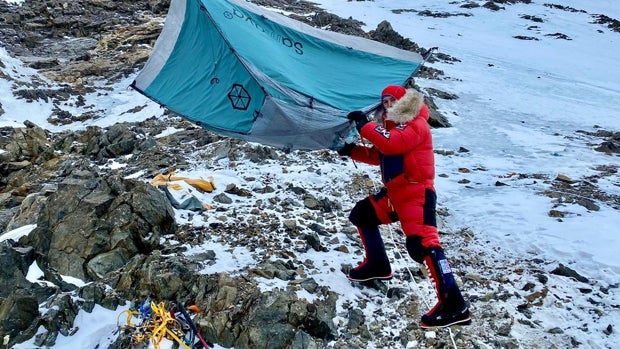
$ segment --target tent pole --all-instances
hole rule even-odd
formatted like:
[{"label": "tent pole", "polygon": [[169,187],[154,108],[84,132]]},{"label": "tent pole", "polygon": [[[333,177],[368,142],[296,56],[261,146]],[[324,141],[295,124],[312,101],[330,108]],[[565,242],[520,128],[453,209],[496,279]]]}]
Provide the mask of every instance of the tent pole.
[{"label": "tent pole", "polygon": [[[410,84],[414,77],[420,70],[427,61],[433,56],[434,52],[438,51],[438,47],[432,47],[422,54],[422,56],[423,60],[410,75],[401,86],[405,87]],[[367,116],[368,115],[371,114],[375,112],[382,106],[381,101],[374,106],[372,108],[365,112]]]}]

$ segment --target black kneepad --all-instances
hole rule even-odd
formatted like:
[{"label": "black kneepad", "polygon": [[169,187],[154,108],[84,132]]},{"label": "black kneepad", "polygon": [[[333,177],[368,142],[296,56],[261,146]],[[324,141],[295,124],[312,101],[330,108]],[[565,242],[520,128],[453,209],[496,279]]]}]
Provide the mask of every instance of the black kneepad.
[{"label": "black kneepad", "polygon": [[356,203],[355,207],[350,211],[349,219],[351,223],[358,227],[374,227],[380,225],[381,223],[376,214],[373,206],[368,197]]},{"label": "black kneepad", "polygon": [[428,249],[427,249],[421,245],[422,238],[417,236],[407,236],[406,241],[406,247],[408,252],[412,259],[419,263],[422,263],[424,259],[428,254]]}]

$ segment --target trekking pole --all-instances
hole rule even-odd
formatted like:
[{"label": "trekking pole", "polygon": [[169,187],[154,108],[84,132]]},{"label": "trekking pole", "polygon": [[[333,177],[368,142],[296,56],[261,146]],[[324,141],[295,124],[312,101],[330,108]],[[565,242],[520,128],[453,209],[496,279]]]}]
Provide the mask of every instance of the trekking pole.
[{"label": "trekking pole", "polygon": [[437,47],[430,47],[426,52],[422,53],[421,57],[422,56],[423,60],[410,75],[406,80],[404,84],[402,85],[406,86],[410,84],[414,77],[421,69],[428,60],[433,56],[435,52],[439,50],[439,48]]},{"label": "trekking pole", "polygon": [[[409,85],[413,79],[415,75],[419,72],[426,62],[433,56],[435,52],[440,49],[437,47],[431,47],[423,53],[421,55],[423,59],[422,61],[404,82],[402,85],[404,87]],[[367,115],[375,112],[383,106],[381,102],[370,108],[366,113]]]}]

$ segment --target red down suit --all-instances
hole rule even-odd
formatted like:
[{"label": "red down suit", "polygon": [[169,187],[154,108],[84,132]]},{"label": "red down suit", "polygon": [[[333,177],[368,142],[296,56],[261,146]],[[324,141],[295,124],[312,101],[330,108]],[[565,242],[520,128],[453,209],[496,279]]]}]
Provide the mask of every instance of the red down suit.
[{"label": "red down suit", "polygon": [[399,99],[383,115],[383,124],[368,122],[359,131],[361,136],[373,145],[369,147],[356,145],[351,152],[351,158],[356,161],[380,166],[382,178],[385,188],[369,197],[378,219],[383,224],[399,221],[405,236],[418,236],[424,248],[441,247],[436,226],[436,196],[434,186],[435,169],[432,136],[428,122],[429,110],[423,100],[423,96],[415,90],[407,89],[406,93]]}]

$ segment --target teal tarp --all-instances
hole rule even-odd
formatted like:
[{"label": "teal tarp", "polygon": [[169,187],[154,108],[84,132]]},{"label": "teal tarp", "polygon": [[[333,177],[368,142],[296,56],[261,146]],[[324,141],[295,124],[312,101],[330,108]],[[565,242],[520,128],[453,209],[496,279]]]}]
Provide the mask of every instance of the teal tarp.
[{"label": "teal tarp", "polygon": [[233,137],[291,149],[336,149],[350,132],[351,125],[345,117],[349,111],[359,109],[369,110],[378,103],[380,91],[388,84],[403,84],[422,62],[422,57],[416,53],[402,50],[370,40],[317,29],[275,12],[242,0],[172,0],[163,30],[147,63],[133,83],[135,89],[178,114],[208,129]]}]

